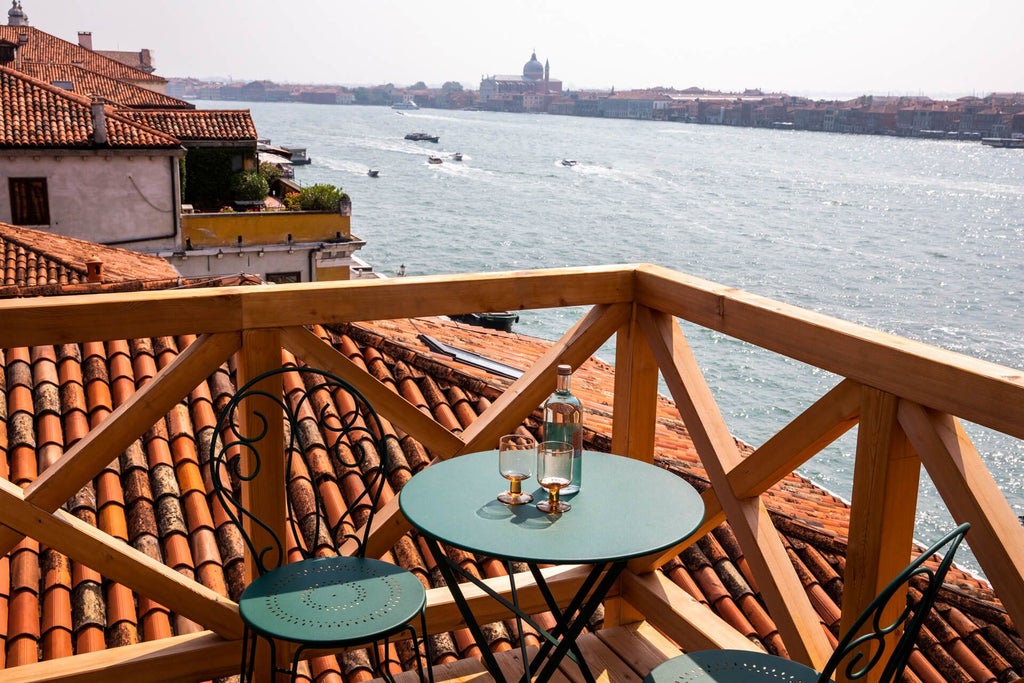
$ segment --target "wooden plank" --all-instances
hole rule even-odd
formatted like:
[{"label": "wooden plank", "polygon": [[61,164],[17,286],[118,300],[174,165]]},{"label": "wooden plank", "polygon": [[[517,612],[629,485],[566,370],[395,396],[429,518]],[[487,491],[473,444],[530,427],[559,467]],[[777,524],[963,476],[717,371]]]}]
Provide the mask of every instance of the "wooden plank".
[{"label": "wooden plank", "polygon": [[[897,423],[896,412],[899,398],[870,387],[863,387],[854,474],[842,606],[841,633],[846,634],[854,622],[874,599],[908,563],[912,546],[920,469],[920,462]],[[886,620],[895,619],[905,602],[897,598],[886,607]],[[882,671],[877,666],[863,679],[872,682],[879,681]],[[897,633],[886,638],[888,648],[894,647]],[[841,669],[836,674],[840,683],[848,683]],[[863,631],[872,629],[870,623]]]},{"label": "wooden plank", "polygon": [[793,658],[820,669],[832,653],[817,614],[813,608],[779,535],[759,497],[739,499],[732,490],[726,474],[743,459],[725,423],[694,357],[678,325],[670,315],[652,314],[641,308],[639,319],[692,440],[734,532],[741,545],[764,600]]},{"label": "wooden plank", "polygon": [[710,649],[737,649],[751,651],[759,651],[755,645],[712,611],[709,607],[699,602],[660,572],[650,572],[638,575],[626,570],[620,578],[621,597],[645,615],[650,623],[686,651]]},{"label": "wooden plank", "polygon": [[[114,458],[169,411],[228,358],[240,345],[240,335],[231,333],[202,337],[185,349],[167,366],[159,371],[152,380],[143,386],[70,449],[59,462],[49,467],[25,489],[25,498],[40,509],[55,511]],[[21,535],[5,527],[0,527],[0,555],[8,552],[21,540]]]},{"label": "wooden plank", "polygon": [[634,311],[630,319],[618,332],[616,343],[615,383],[611,451],[635,459],[653,463],[657,414],[658,388],[658,366],[637,323]]},{"label": "wooden plank", "polygon": [[1014,623],[1024,623],[1024,553],[1024,529],[959,420],[908,401],[901,401],[898,410],[899,421],[955,521],[972,523],[966,540]]},{"label": "wooden plank", "polygon": [[[256,548],[280,547],[284,553],[288,535],[287,471],[283,448],[285,435],[281,405],[267,396],[256,393],[244,399],[238,413],[243,436],[250,439],[262,432],[262,439],[250,442],[251,448],[241,448],[239,457],[243,459],[240,471],[252,474],[258,471],[258,475],[241,484],[241,506],[268,527],[276,538],[271,538],[266,529],[246,517],[243,523]],[[245,330],[242,334],[243,344],[238,356],[237,389],[264,373],[282,368],[281,335],[275,330]],[[253,390],[275,397],[282,397],[283,378],[279,374],[264,378]],[[254,558],[246,556],[249,581],[258,575]],[[287,563],[286,558],[271,553],[266,560],[272,568],[277,563]],[[259,455],[258,466],[254,458]]]},{"label": "wooden plank", "polygon": [[242,631],[237,605],[227,598],[142,553],[130,545],[105,533],[61,509],[52,512],[38,508],[24,498],[22,488],[0,477],[0,506],[4,511],[4,523],[23,533],[30,533],[34,539],[101,573],[107,578],[121,583],[227,638],[239,638]]},{"label": "wooden plank", "polygon": [[608,266],[311,283],[257,287],[248,286],[0,300],[0,348],[172,335],[234,332],[244,328],[267,328],[503,310],[536,309],[627,302],[633,299],[634,265]]},{"label": "wooden plank", "polygon": [[636,302],[857,381],[1020,438],[1024,438],[1024,372],[924,344],[682,274],[661,267],[644,265],[636,270]]},{"label": "wooden plank", "polygon": [[596,636],[633,670],[644,677],[652,669],[668,659],[680,654],[680,648],[656,629],[647,620],[618,627],[596,631]]},{"label": "wooden plank", "polygon": [[[435,633],[457,630],[466,626],[461,614],[448,589],[444,587],[428,590],[427,618],[428,632]],[[590,567],[582,565],[564,565],[541,569],[557,603],[565,605],[573,598],[590,571]],[[484,624],[512,617],[511,613],[474,584],[461,583],[463,593],[478,623]],[[516,575],[515,580],[521,608],[529,614],[548,612],[548,607],[531,574],[525,571]],[[484,579],[486,585],[511,600],[510,583],[507,576]]]},{"label": "wooden plank", "polygon": [[[577,642],[590,671],[598,683],[640,683],[643,676],[637,673],[629,664],[625,662],[594,633],[586,633],[581,635]],[[574,683],[586,683],[581,667],[566,656],[558,666],[559,671],[565,675],[568,680]]]},{"label": "wooden plank", "polygon": [[634,267],[626,265],[466,274],[348,281],[343,283],[306,283],[265,288],[245,288],[246,327],[292,326],[316,323],[325,324],[355,321],[418,317],[487,311],[536,309],[632,302]]},{"label": "wooden plank", "polygon": [[594,306],[555,344],[550,347],[528,370],[507,389],[464,431],[463,436],[466,445],[461,452],[468,453],[495,448],[499,437],[513,429],[551,393],[555,386],[557,365],[565,363],[578,367],[594,353],[620,327],[628,320],[631,308],[628,304]]},{"label": "wooden plank", "polygon": [[434,453],[450,456],[460,451],[466,445],[460,438],[443,427],[432,418],[413,406],[401,396],[371,375],[306,328],[292,327],[283,329],[281,333],[284,345],[307,364],[329,370],[350,382],[357,390],[361,392],[378,413],[409,434],[415,434],[417,440]]},{"label": "wooden plank", "polygon": [[183,681],[195,681],[237,674],[240,660],[240,640],[226,640],[215,634],[206,631],[61,658],[5,669],[2,676],[5,683],[109,683],[113,681],[145,681],[149,683],[179,683]]},{"label": "wooden plank", "polygon": [[730,483],[738,498],[750,497],[762,494],[845,433],[856,424],[860,410],[860,384],[851,380],[843,380],[767,441],[752,454],[735,465],[728,473]]}]

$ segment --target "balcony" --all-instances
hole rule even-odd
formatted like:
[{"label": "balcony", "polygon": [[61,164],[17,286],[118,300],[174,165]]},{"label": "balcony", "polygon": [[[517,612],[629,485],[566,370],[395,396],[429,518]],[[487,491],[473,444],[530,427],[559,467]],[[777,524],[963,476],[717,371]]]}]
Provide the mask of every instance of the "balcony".
[{"label": "balcony", "polygon": [[[581,645],[600,663],[599,680],[634,680],[680,649],[758,647],[734,623],[671,578],[681,565],[675,558],[727,521],[740,555],[736,563],[777,631],[769,640],[792,658],[820,667],[830,654],[835,635],[822,627],[822,589],[797,571],[770,501],[797,468],[851,428],[858,428],[853,496],[838,525],[846,534],[843,586],[842,615],[856,615],[910,556],[921,468],[927,472],[954,519],[972,523],[968,544],[999,600],[988,610],[1020,652],[1015,624],[1024,623],[1024,530],[960,422],[969,421],[1017,439],[1024,438],[1024,379],[1021,372],[896,337],[661,268],[634,265],[386,280],[97,295],[0,301],[0,346],[6,357],[5,479],[0,482],[0,540],[9,577],[5,681],[206,680],[235,673],[239,656],[240,622],[232,595],[244,581],[244,560],[216,547],[216,519],[203,480],[201,451],[215,407],[230,391],[232,373],[254,374],[290,359],[329,369],[359,388],[391,426],[390,438],[404,455],[372,535],[375,554],[430,573],[393,493],[430,461],[493,448],[498,436],[536,419],[534,412],[553,387],[556,364],[583,365],[610,338],[616,345],[611,395],[586,395],[589,447],[662,465],[684,425],[700,463],[686,475],[701,481],[707,514],[701,529],[669,553],[632,562],[605,603],[603,629],[587,635]],[[397,347],[360,354],[355,340],[400,319],[494,310],[522,310],[585,306],[579,320],[557,342],[519,357],[528,366],[517,380],[476,379],[476,396],[439,405],[427,394],[440,388]],[[744,450],[731,436],[679,324],[683,320],[835,374],[837,383],[759,448]],[[447,588],[433,585],[428,596],[428,630],[459,642],[462,625]],[[969,680],[1012,680],[1023,671],[1011,652],[973,654]],[[438,680],[484,680],[481,667],[460,646],[435,660]],[[325,653],[309,663],[315,680],[340,680],[336,656]],[[581,578],[572,569],[551,573],[556,595],[568,595]],[[472,602],[482,622],[507,617],[496,604],[483,599]],[[935,670],[923,655],[911,661],[920,678]],[[95,614],[78,609],[91,590],[100,604]],[[675,407],[658,398],[659,379],[668,387]],[[543,610],[541,596],[528,593],[525,606]],[[506,593],[509,578],[498,573],[490,583]],[[373,675],[357,666],[347,680],[366,680]],[[401,652],[389,653],[396,668],[409,668]],[[408,382],[421,394],[411,403]]]}]

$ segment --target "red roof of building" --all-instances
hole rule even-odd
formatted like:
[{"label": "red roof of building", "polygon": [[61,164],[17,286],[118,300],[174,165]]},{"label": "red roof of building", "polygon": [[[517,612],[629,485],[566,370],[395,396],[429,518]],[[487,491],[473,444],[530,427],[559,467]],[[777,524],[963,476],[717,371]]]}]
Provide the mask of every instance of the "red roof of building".
[{"label": "red roof of building", "polygon": [[29,63],[22,65],[21,72],[39,80],[53,84],[58,81],[71,82],[74,92],[84,95],[93,95],[110,101],[124,107],[149,107],[195,109],[191,103],[124,81],[93,72],[78,65]]},{"label": "red roof of building", "polygon": [[234,141],[255,143],[258,138],[249,110],[143,110],[125,110],[120,112],[127,118],[150,127],[168,132],[184,142],[197,141]]},{"label": "red roof of building", "polygon": [[158,85],[166,84],[166,79],[132,67],[98,53],[46,33],[31,26],[22,26],[0,25],[0,39],[19,46],[17,60],[23,66],[29,63],[48,64],[69,64],[80,65],[92,72],[116,79]]},{"label": "red roof of building", "polygon": [[179,140],[163,132],[126,118],[113,106],[104,106],[106,133],[106,143],[100,144],[95,143],[92,104],[91,99],[0,66],[0,148],[177,148],[181,146]]}]

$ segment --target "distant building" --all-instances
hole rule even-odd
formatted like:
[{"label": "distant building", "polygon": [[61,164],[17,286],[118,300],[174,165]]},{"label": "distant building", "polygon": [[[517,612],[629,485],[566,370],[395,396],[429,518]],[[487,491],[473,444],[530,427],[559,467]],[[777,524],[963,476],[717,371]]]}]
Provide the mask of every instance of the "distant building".
[{"label": "distant building", "polygon": [[550,66],[548,62],[541,64],[534,50],[529,61],[524,65],[522,75],[497,75],[482,78],[479,93],[479,104],[482,108],[503,111],[524,112],[547,111],[550,103],[562,93],[562,81],[550,78]]}]

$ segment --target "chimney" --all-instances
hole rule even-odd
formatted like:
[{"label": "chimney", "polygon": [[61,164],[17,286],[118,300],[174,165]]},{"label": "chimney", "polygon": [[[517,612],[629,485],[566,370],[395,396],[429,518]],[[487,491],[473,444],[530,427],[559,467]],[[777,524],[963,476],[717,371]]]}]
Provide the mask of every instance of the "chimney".
[{"label": "chimney", "polygon": [[93,142],[99,145],[107,144],[107,130],[104,105],[102,100],[94,99],[91,104],[92,119],[93,127]]},{"label": "chimney", "polygon": [[78,31],[78,40],[79,46],[87,50],[93,51],[92,35],[90,31]]},{"label": "chimney", "polygon": [[103,281],[103,261],[95,257],[86,260],[87,274],[87,281],[91,283],[98,283]]}]

